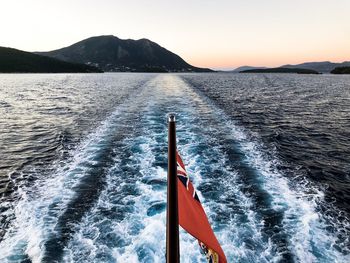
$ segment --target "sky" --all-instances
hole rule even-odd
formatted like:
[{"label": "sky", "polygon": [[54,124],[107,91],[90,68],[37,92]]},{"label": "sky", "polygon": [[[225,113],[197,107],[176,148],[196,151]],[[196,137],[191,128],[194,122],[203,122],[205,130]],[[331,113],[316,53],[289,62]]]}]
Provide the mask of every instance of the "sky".
[{"label": "sky", "polygon": [[263,66],[271,67],[286,64],[294,64],[310,61],[329,61],[338,62],[350,60],[350,0],[175,0],[93,0],[0,0],[0,46],[11,47],[28,51],[47,51],[64,47],[89,37],[101,35],[114,35],[123,39],[133,39],[148,38],[180,56],[192,65],[217,69],[229,69],[244,65]]}]

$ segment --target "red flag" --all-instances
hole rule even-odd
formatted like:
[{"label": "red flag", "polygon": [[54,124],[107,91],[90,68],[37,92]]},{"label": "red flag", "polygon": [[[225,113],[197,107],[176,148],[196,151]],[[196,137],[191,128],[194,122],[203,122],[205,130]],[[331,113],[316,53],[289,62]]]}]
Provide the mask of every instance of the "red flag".
[{"label": "red flag", "polygon": [[213,263],[226,263],[227,261],[224,253],[208,221],[207,217],[196,192],[187,174],[182,160],[179,154],[177,152],[177,166],[178,188],[178,198],[179,220],[179,224],[189,233],[197,239],[201,247],[207,258],[208,262]]}]

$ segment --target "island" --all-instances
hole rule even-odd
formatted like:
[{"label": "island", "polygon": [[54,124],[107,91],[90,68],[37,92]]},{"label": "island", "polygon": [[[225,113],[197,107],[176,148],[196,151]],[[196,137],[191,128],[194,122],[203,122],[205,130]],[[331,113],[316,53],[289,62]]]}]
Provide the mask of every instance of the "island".
[{"label": "island", "polygon": [[239,73],[288,73],[305,74],[320,74],[320,73],[314,70],[301,68],[289,68],[277,67],[279,68],[275,68],[257,69],[252,69],[240,71]]},{"label": "island", "polygon": [[350,74],[350,67],[337,67],[331,71],[331,74]]}]

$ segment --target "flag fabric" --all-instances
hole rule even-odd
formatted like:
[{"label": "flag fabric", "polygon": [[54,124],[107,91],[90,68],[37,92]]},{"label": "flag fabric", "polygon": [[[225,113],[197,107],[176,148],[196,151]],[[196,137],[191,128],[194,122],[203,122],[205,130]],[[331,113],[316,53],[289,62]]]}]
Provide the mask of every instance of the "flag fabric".
[{"label": "flag fabric", "polygon": [[209,263],[226,263],[227,261],[224,253],[211,227],[207,217],[196,192],[188,176],[183,161],[177,151],[177,166],[178,188],[178,198],[179,220],[179,225],[198,240],[199,244]]}]

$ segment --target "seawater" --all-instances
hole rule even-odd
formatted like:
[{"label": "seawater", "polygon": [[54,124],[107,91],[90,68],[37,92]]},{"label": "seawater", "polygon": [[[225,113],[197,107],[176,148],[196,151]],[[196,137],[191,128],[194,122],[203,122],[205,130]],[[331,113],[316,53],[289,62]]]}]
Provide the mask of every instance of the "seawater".
[{"label": "seawater", "polygon": [[[322,75],[324,76],[225,74],[116,74],[23,74],[1,75],[0,98],[0,153],[1,157],[0,174],[1,203],[0,208],[0,262],[165,262],[165,230],[167,147],[167,112],[176,112],[178,148],[215,232],[230,262],[350,262],[349,219],[349,173],[350,77]],[[196,240],[181,229],[180,240],[182,262],[205,262]]]}]

